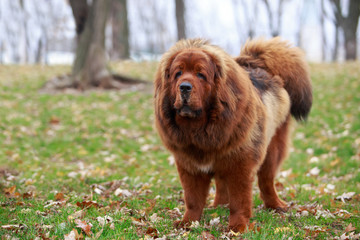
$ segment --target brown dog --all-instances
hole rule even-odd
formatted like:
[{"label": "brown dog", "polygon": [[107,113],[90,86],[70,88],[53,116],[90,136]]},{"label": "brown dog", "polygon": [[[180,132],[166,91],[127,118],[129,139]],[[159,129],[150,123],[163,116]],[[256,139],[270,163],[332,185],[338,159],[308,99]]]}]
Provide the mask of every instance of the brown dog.
[{"label": "brown dog", "polygon": [[274,187],[274,180],[277,170],[287,153],[289,133],[290,114],[298,120],[306,119],[312,104],[312,89],[306,62],[301,51],[278,38],[267,41],[262,40],[246,42],[239,57],[234,59],[221,49],[201,39],[181,40],[162,56],[155,80],[155,103],[156,125],[161,138],[166,147],[174,154],[178,171],[184,191],[186,211],[180,225],[200,219],[206,200],[211,179],[215,177],[216,193],[213,205],[229,204],[230,211],[229,228],[235,231],[244,231],[251,215],[252,203],[252,183],[257,172],[260,190],[265,207],[282,211],[287,210],[287,204],[279,198]]}]

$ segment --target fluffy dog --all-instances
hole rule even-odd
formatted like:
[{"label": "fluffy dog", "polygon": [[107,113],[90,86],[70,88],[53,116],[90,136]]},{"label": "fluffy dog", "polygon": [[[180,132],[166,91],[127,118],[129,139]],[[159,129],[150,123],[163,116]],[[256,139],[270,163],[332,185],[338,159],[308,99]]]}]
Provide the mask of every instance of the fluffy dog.
[{"label": "fluffy dog", "polygon": [[252,214],[252,183],[257,173],[260,191],[265,207],[279,211],[287,211],[287,204],[279,198],[274,186],[274,180],[277,170],[287,154],[291,115],[297,120],[306,120],[312,105],[312,90],[307,65],[300,49],[293,47],[278,38],[269,40],[248,41],[244,46],[239,57],[233,58],[219,48],[202,39],[181,40],[162,56],[155,78],[155,123],[164,145],[174,154],[177,168],[184,191],[186,210],[182,221],[177,223],[181,225],[200,219],[208,193],[211,179],[215,177],[216,193],[213,205],[228,204],[230,209],[229,228],[234,231],[244,231]]}]

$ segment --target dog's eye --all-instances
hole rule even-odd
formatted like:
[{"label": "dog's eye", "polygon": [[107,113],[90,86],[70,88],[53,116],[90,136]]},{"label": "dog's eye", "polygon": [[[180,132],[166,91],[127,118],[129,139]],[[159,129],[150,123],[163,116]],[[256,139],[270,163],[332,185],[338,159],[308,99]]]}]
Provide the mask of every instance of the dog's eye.
[{"label": "dog's eye", "polygon": [[179,78],[182,74],[182,71],[180,71],[175,74],[175,79]]},{"label": "dog's eye", "polygon": [[197,76],[198,78],[206,81],[206,79],[205,75],[204,75],[201,73],[197,73]]}]

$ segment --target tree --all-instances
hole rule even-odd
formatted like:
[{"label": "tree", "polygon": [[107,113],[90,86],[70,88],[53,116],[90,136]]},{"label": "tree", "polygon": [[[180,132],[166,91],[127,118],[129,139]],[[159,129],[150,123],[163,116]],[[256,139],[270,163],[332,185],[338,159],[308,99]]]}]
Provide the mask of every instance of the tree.
[{"label": "tree", "polygon": [[175,10],[176,14],[177,32],[177,36],[178,40],[187,38],[186,37],[186,33],[185,12],[185,5],[184,0],[175,0]]},{"label": "tree", "polygon": [[[75,85],[82,89],[88,88],[90,86],[99,86],[110,82],[111,76],[106,66],[105,47],[105,27],[109,6],[110,0],[94,0],[91,7],[89,9],[84,28],[80,33],[77,46],[76,55],[72,70]],[[73,13],[77,11],[77,9],[73,9]],[[84,9],[82,5],[80,9]]]},{"label": "tree", "polygon": [[[249,1],[245,0],[243,0],[240,2],[237,0],[233,0],[233,5],[234,5],[233,9],[235,18],[235,23],[238,32],[240,36],[242,32],[246,31],[242,41],[241,43],[245,43],[246,40],[254,38],[256,34],[256,28],[258,19],[256,11],[258,8],[258,0]],[[239,15],[244,15],[244,18],[245,22],[241,23]],[[242,14],[238,12],[239,10],[239,6],[242,11]],[[243,30],[246,29],[247,27],[247,30]]]},{"label": "tree", "polygon": [[129,35],[129,31],[127,11],[127,0],[112,0],[111,22],[112,24],[112,48],[111,55],[112,59],[126,59],[130,57]]},{"label": "tree", "polygon": [[324,0],[321,0],[321,5],[320,22],[321,28],[322,50],[322,61],[325,61],[326,59],[326,51],[327,43],[326,39],[325,24],[326,13],[324,5]]},{"label": "tree", "polygon": [[58,77],[51,80],[43,87],[46,89],[52,89],[77,88],[82,90],[94,87],[107,88],[113,88],[120,89],[133,84],[144,83],[143,81],[116,74],[116,76],[108,71],[105,50],[105,28],[111,0],[93,0],[91,5],[88,5],[87,0],[70,0],[70,4],[72,9],[76,25],[77,43],[76,54],[72,69],[71,75]]},{"label": "tree", "polygon": [[77,39],[79,42],[81,33],[84,31],[85,25],[87,19],[88,11],[89,6],[87,4],[87,0],[70,0],[69,2],[72,10],[75,22],[76,27],[76,31]]},{"label": "tree", "polygon": [[[279,35],[280,33],[281,24],[283,9],[284,0],[278,0],[277,13],[273,12],[271,8],[270,4],[268,0],[263,0],[264,3],[266,7],[268,14],[269,22],[269,26],[271,33],[272,37],[275,37]],[[275,15],[277,15],[277,19],[275,17]],[[275,18],[277,21],[275,23]]]},{"label": "tree", "polygon": [[334,10],[335,20],[335,25],[338,25],[343,31],[345,43],[344,48],[345,46],[345,56],[346,60],[356,60],[357,46],[357,41],[356,36],[357,30],[360,14],[360,0],[349,0],[347,12],[347,16],[344,16],[342,6],[340,0],[330,0],[332,4]]}]

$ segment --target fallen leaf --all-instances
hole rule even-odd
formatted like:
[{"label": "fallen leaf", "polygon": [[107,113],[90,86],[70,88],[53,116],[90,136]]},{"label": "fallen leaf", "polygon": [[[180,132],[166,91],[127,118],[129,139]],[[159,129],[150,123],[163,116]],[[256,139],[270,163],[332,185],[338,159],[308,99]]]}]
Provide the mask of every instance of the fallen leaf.
[{"label": "fallen leaf", "polygon": [[55,125],[60,123],[60,119],[55,116],[52,116],[49,121],[49,123]]},{"label": "fallen leaf", "polygon": [[311,175],[314,176],[318,176],[320,172],[320,169],[317,167],[313,168],[309,171],[310,176]]},{"label": "fallen leaf", "polygon": [[132,224],[139,226],[146,226],[146,223],[145,223],[140,219],[133,217],[131,217],[132,221]]},{"label": "fallen leaf", "polygon": [[64,198],[64,194],[62,193],[57,193],[55,196],[55,201],[61,201],[66,200]]},{"label": "fallen leaf", "polygon": [[34,197],[34,193],[30,191],[29,192],[23,193],[22,198],[25,199],[30,199]]},{"label": "fallen leaf", "polygon": [[86,213],[82,210],[78,210],[80,211],[77,211],[74,213],[68,216],[68,220],[70,221],[74,219],[81,218],[83,218],[84,217]]},{"label": "fallen leaf", "polygon": [[111,223],[110,225],[110,229],[113,230],[115,229],[115,227],[114,223]]},{"label": "fallen leaf", "polygon": [[82,233],[79,234],[76,229],[74,229],[68,234],[64,235],[64,240],[81,240],[85,238],[83,236]]},{"label": "fallen leaf", "polygon": [[204,231],[201,233],[201,237],[197,239],[205,240],[206,239],[214,240],[216,239],[210,232]]},{"label": "fallen leaf", "polygon": [[210,222],[210,226],[214,226],[219,224],[220,222],[220,217],[216,217],[218,218],[211,219]]},{"label": "fallen leaf", "polygon": [[352,226],[351,222],[347,227],[346,226],[345,232],[351,232],[356,230],[356,228]]},{"label": "fallen leaf", "polygon": [[129,191],[125,189],[125,190],[119,188],[117,189],[116,189],[114,194],[116,195],[114,196],[118,196],[120,195],[125,197],[129,197],[132,196],[132,193]]},{"label": "fallen leaf", "polygon": [[315,217],[317,219],[319,219],[321,217],[326,219],[329,218],[335,218],[335,217],[330,211],[326,209],[327,210],[317,210]]},{"label": "fallen leaf", "polygon": [[151,215],[149,219],[150,219],[150,221],[154,223],[160,221],[158,220],[162,220],[162,218],[161,217],[157,217],[159,216],[155,213]]},{"label": "fallen leaf", "polygon": [[88,208],[92,207],[99,208],[100,206],[97,202],[93,201],[82,201],[84,202],[79,203],[81,202],[77,202],[76,205],[81,208],[84,209],[84,208]]},{"label": "fallen leaf", "polygon": [[15,192],[16,188],[16,185],[13,186],[9,188],[6,188],[4,189],[5,195],[7,198],[17,198],[21,196],[21,194],[17,192]]},{"label": "fallen leaf", "polygon": [[156,204],[156,200],[154,199],[148,199],[147,202],[151,205],[145,209],[145,212],[148,213],[152,211]]},{"label": "fallen leaf", "polygon": [[340,159],[338,158],[337,157],[334,161],[330,162],[330,166],[333,167],[337,165],[339,162],[340,164]]},{"label": "fallen leaf", "polygon": [[281,227],[279,228],[275,228],[274,233],[285,232],[291,231],[291,228],[287,227]]},{"label": "fallen leaf", "polygon": [[173,219],[180,218],[182,215],[179,209],[177,208],[173,208],[175,209],[169,210],[166,212],[171,216],[169,217]]},{"label": "fallen leaf", "polygon": [[158,232],[156,228],[150,227],[146,230],[146,233],[145,234],[150,236],[154,238],[158,238]]},{"label": "fallen leaf", "polygon": [[347,192],[349,193],[344,193],[341,195],[336,197],[335,200],[340,200],[345,203],[345,199],[346,200],[350,201],[355,194],[355,192]]},{"label": "fallen leaf", "polygon": [[95,239],[101,238],[100,237],[103,232],[103,227],[100,231],[95,234]]},{"label": "fallen leaf", "polygon": [[75,219],[74,221],[77,226],[75,227],[78,227],[82,229],[85,233],[88,236],[92,236],[93,234],[91,230],[91,227],[93,227],[85,222],[87,221],[82,221],[79,219]]},{"label": "fallen leaf", "polygon": [[113,222],[113,218],[109,216],[106,215],[105,217],[100,217],[100,216],[96,218],[100,225],[101,226],[105,226],[103,225],[111,223]]}]

